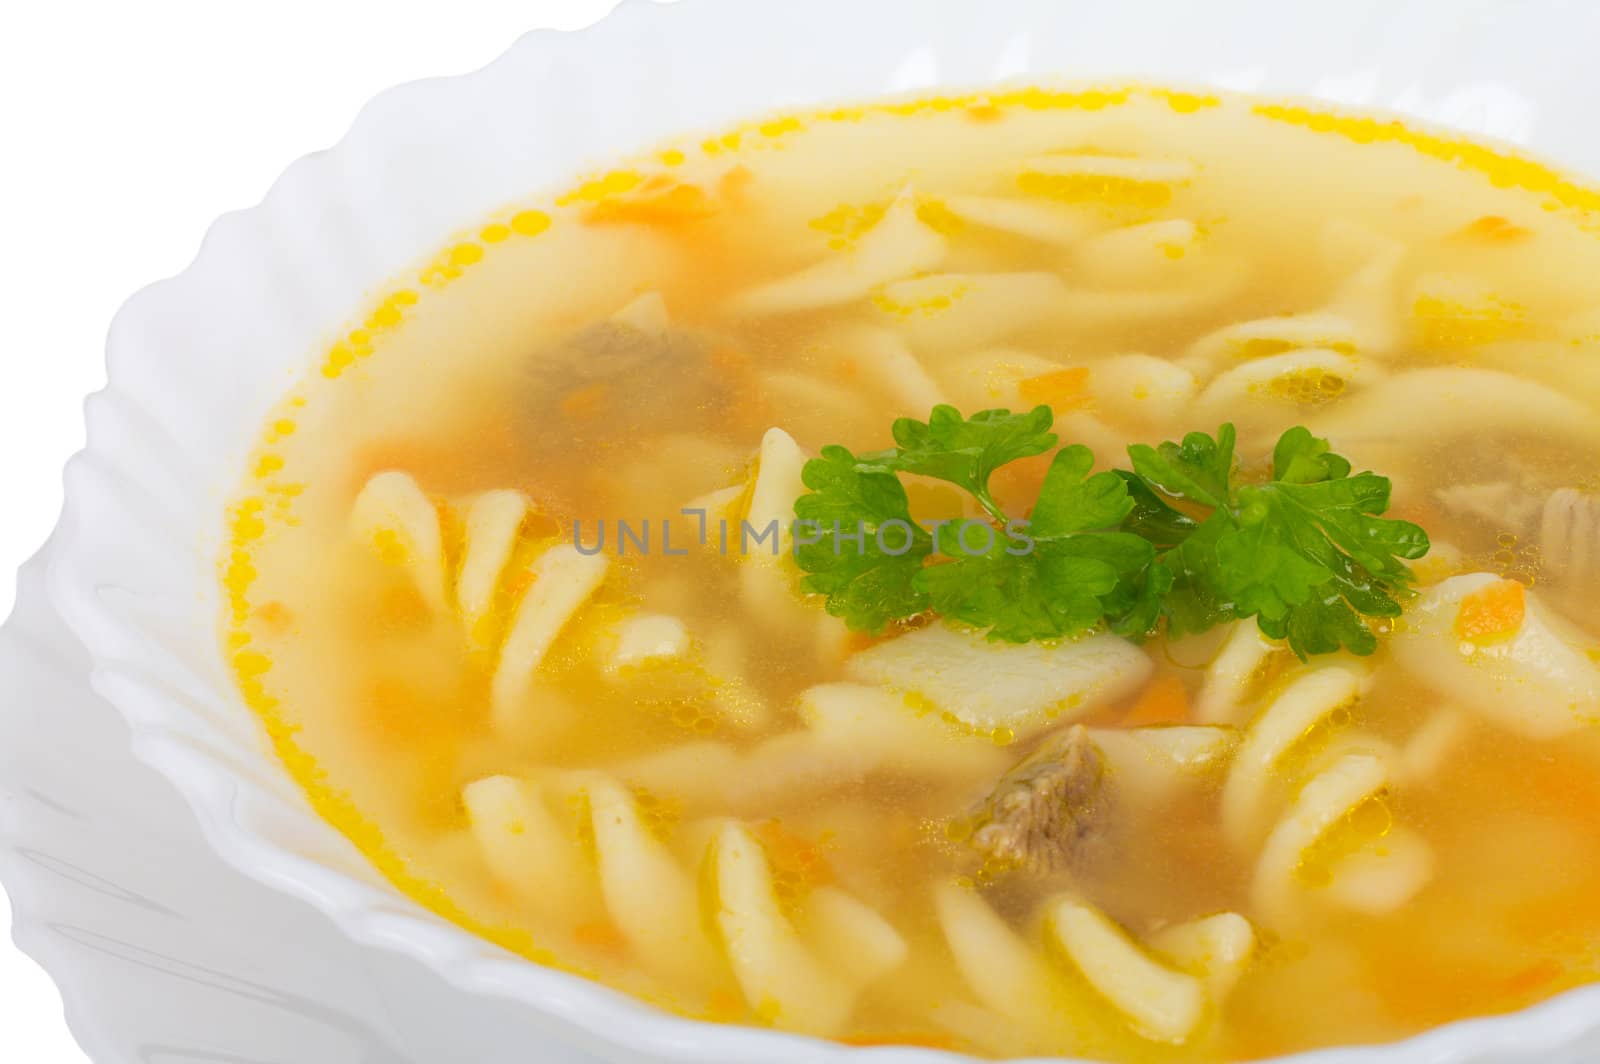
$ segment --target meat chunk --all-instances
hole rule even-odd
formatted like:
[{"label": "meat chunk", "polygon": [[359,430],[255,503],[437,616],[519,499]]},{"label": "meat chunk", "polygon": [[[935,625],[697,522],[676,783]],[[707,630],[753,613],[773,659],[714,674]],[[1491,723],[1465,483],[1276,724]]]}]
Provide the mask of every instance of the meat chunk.
[{"label": "meat chunk", "polygon": [[591,324],[536,354],[529,362],[527,431],[535,445],[544,453],[580,452],[636,440],[657,432],[677,430],[711,418],[728,403],[730,392],[726,374],[713,363],[716,338],[678,327],[646,328],[622,318]]},{"label": "meat chunk", "polygon": [[1085,728],[1080,724],[1054,736],[999,779],[993,791],[970,811],[970,844],[990,865],[1037,875],[1067,870],[1080,865],[1098,836],[1106,834],[1114,802],[1104,758]]},{"label": "meat chunk", "polygon": [[1592,596],[1600,571],[1600,496],[1572,488],[1564,488],[1553,493],[1544,507],[1540,539],[1546,579],[1570,594],[1575,592],[1586,597]]}]

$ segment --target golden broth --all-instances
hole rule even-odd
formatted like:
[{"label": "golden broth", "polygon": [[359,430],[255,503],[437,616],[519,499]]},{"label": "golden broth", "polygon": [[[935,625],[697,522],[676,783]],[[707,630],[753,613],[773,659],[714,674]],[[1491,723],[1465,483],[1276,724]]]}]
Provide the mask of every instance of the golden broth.
[{"label": "golden broth", "polygon": [[[775,425],[805,449],[885,447],[893,416],[1052,404],[1061,435],[1118,464],[1122,447],[1237,421],[1245,461],[1263,457],[1284,427],[1304,423],[1395,483],[1395,515],[1423,523],[1437,548],[1418,568],[1425,589],[1459,573],[1509,574],[1546,608],[1594,631],[1582,521],[1552,527],[1546,499],[1562,489],[1590,490],[1600,448],[1600,259],[1592,194],[1531,163],[1378,121],[1152,90],[1024,92],[861,107],[774,121],[658,152],[537,208],[507,212],[448,249],[332,346],[271,422],[230,522],[225,639],[241,688],[314,803],[402,889],[444,915],[533,959],[571,969],[693,1017],[791,1028],[852,1042],[927,1044],[992,1055],[1058,1051],[1121,1060],[1213,1061],[1401,1037],[1456,1018],[1515,1009],[1594,977],[1600,921],[1600,756],[1591,725],[1526,728],[1397,658],[1421,624],[1402,619],[1371,660],[1333,659],[1359,679],[1360,694],[1309,720],[1257,779],[1238,767],[1309,667],[1270,647],[1230,681],[1224,632],[1141,648],[1155,665],[1120,693],[1023,729],[976,727],[937,711],[939,698],[895,687],[908,737],[869,757],[867,741],[808,746],[819,725],[802,711],[820,684],[863,683],[857,659],[870,646],[794,591],[792,563],[717,550],[716,506],[750,506],[750,456]],[[1193,724],[1218,743],[1203,766],[1121,811],[1110,854],[1070,877],[985,876],[952,824],[1051,729],[1074,716],[1105,732]],[[501,676],[502,649],[546,551],[573,538],[574,526],[609,564],[527,676]],[[1133,1015],[1106,990],[1105,944],[1062,953],[1044,909],[1061,896],[1086,899],[1178,999],[1201,1007],[1197,1021]],[[1340,757],[1384,765],[1383,784],[1329,825],[1277,880],[1262,870],[1273,827]],[[733,858],[771,872],[769,927],[829,1007],[730,959]],[[474,501],[509,489],[532,501],[481,615],[463,618]],[[1220,912],[1248,920],[1251,948],[1223,978],[1204,960],[1178,958],[1162,930]],[[565,890],[531,892],[509,854],[541,831],[503,812],[529,800],[561,839]],[[874,915],[887,960],[866,978],[841,955],[819,898],[843,896]],[[653,943],[625,886],[655,873],[659,861],[693,912]],[[619,666],[619,633],[643,613],[677,622],[638,637],[673,652]],[[489,778],[525,781],[492,825],[462,794]],[[1030,461],[997,479],[1001,502],[1025,509],[1043,472]],[[351,513],[374,475],[409,476],[365,523]],[[919,518],[959,514],[949,492],[916,488]],[[707,547],[687,507],[715,492]],[[405,483],[419,488],[426,516],[397,517]],[[892,223],[925,249],[874,245]],[[812,264],[847,262],[830,277],[789,284]],[[1005,972],[1048,985],[1034,994],[1009,992]]]}]

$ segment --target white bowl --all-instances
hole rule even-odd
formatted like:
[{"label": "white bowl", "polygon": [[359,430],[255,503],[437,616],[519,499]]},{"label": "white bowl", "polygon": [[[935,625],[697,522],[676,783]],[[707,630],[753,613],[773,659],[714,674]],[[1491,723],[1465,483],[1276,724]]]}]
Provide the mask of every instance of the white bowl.
[{"label": "white bowl", "polygon": [[[1003,81],[1153,81],[1263,92],[1382,109],[1511,143],[1570,169],[1600,174],[1592,106],[1600,99],[1600,6],[1576,0],[1338,0],[1290,5],[1259,0],[970,0],[693,0],[667,8],[636,0],[582,34],[530,34],[490,67],[465,77],[406,85],[377,97],[338,147],[295,163],[259,206],[217,221],[191,268],[134,296],[115,321],[109,344],[110,386],[88,402],[88,446],[67,468],[67,502],[47,575],[51,601],[93,659],[92,685],[128,719],[135,753],[183,792],[212,846],[242,873],[313,903],[356,941],[407,955],[443,975],[464,998],[390,1001],[416,1025],[436,1025],[439,1046],[468,1021],[461,1001],[496,998],[546,1022],[557,1039],[617,1058],[709,1062],[958,1059],[919,1049],[854,1049],[761,1030],[705,1025],[664,1014],[596,984],[522,961],[426,912],[387,886],[343,836],[317,818],[267,750],[257,722],[238,698],[219,652],[217,567],[224,505],[268,408],[375,290],[490,212],[673,134],[719,127],[751,114],[945,85],[972,87]],[[1514,1016],[1461,1022],[1393,1046],[1329,1050],[1294,1058],[1324,1064],[1590,1060],[1600,1058],[1600,986],[1576,991]]]}]

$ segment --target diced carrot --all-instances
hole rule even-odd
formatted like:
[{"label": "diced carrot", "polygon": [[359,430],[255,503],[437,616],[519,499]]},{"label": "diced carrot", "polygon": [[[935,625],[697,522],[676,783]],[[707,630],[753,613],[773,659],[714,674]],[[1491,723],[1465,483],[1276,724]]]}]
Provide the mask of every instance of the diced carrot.
[{"label": "diced carrot", "polygon": [[1119,723],[1126,727],[1173,724],[1180,724],[1187,721],[1189,710],[1189,701],[1187,691],[1182,682],[1176,675],[1169,674],[1159,677],[1149,684]]},{"label": "diced carrot", "polygon": [[748,1013],[748,1009],[743,999],[732,992],[724,989],[719,989],[712,992],[707,1001],[707,1014],[710,1019],[721,1022],[732,1022],[744,1018]]},{"label": "diced carrot", "polygon": [[584,219],[590,225],[629,224],[671,227],[702,220],[715,213],[716,205],[705,191],[694,185],[672,183],[669,178],[665,185],[646,185],[639,195],[623,198],[602,200],[585,212]]},{"label": "diced carrot", "polygon": [[1555,982],[1565,974],[1565,966],[1560,962],[1552,958],[1546,958],[1509,977],[1504,984],[1503,989],[1506,996],[1515,999],[1521,999],[1533,994]]},{"label": "diced carrot", "polygon": [[1017,512],[1023,512],[1037,500],[1042,484],[1055,457],[1055,451],[1010,462],[995,471],[990,484],[992,494],[1009,513],[1014,506]]},{"label": "diced carrot", "polygon": [[626,943],[618,930],[608,921],[595,921],[578,925],[574,930],[574,938],[579,944],[611,953],[620,953],[625,949]]},{"label": "diced carrot", "polygon": [[1525,587],[1515,580],[1503,579],[1470,593],[1463,597],[1455,623],[1455,632],[1461,639],[1471,642],[1490,642],[1514,636],[1522,626],[1526,614]]},{"label": "diced carrot", "polygon": [[779,819],[769,819],[756,824],[756,834],[764,846],[779,878],[790,877],[803,886],[813,887],[826,885],[834,881],[834,873],[821,845],[790,831]]},{"label": "diced carrot", "polygon": [[718,183],[718,192],[721,199],[730,204],[736,204],[740,202],[754,177],[753,171],[741,164],[731,168],[723,174]]},{"label": "diced carrot", "polygon": [[291,611],[280,601],[273,600],[263,604],[255,611],[255,615],[269,631],[280,634],[287,631],[293,625],[293,616]]},{"label": "diced carrot", "polygon": [[1070,367],[1021,380],[1018,388],[1023,398],[1031,403],[1048,405],[1058,413],[1078,409],[1090,402],[1087,388],[1090,372],[1088,367]]},{"label": "diced carrot", "polygon": [[1502,216],[1485,216],[1476,220],[1458,232],[1457,236],[1463,239],[1490,244],[1509,244],[1524,241],[1533,235],[1531,231],[1515,224]]}]

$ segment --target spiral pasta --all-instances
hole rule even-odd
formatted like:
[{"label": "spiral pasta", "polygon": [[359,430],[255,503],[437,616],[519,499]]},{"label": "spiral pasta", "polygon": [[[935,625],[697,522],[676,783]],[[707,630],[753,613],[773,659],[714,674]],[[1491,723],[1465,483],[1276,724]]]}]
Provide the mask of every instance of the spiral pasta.
[{"label": "spiral pasta", "polygon": [[[1096,907],[1073,895],[1060,895],[1043,903],[1041,938],[1033,943],[1005,922],[975,890],[953,883],[939,883],[935,889],[935,908],[948,945],[967,985],[982,1006],[1038,1037],[1060,1039],[1066,1030],[1077,1052],[1094,1052],[1128,1038],[1180,1044],[1194,1037],[1236,983],[1254,952],[1254,934],[1245,918],[1229,913],[1167,927],[1141,942]],[[1102,1005],[1109,1004],[1121,1022],[1108,1025]]]},{"label": "spiral pasta", "polygon": [[1288,653],[1285,645],[1268,639],[1262,634],[1254,617],[1234,623],[1216,656],[1208,668],[1195,708],[1195,718],[1200,724],[1231,725],[1243,723],[1242,716],[1248,708],[1251,693],[1274,659]]},{"label": "spiral pasta", "polygon": [[[1472,573],[1450,578],[1429,589],[1411,610],[1408,627],[1395,638],[1395,659],[1424,683],[1454,699],[1500,727],[1535,738],[1554,738],[1600,724],[1600,667],[1596,666],[1597,642],[1546,607],[1533,592],[1505,586],[1493,573]],[[1504,631],[1477,633],[1463,625],[1475,596],[1504,585],[1521,605],[1506,621]]]},{"label": "spiral pasta", "polygon": [[748,290],[738,297],[731,309],[744,314],[778,314],[824,308],[863,299],[879,286],[934,268],[944,259],[947,250],[944,238],[918,218],[916,198],[910,191],[902,193],[889,207],[880,221],[863,235],[856,247],[836,253],[793,275]]},{"label": "spiral pasta", "polygon": [[1413,830],[1391,826],[1359,840],[1353,852],[1334,856],[1322,870],[1327,880],[1318,883],[1315,850],[1340,824],[1350,822],[1365,804],[1382,801],[1392,781],[1391,760],[1380,753],[1354,751],[1339,756],[1306,783],[1283,818],[1278,822],[1264,844],[1254,869],[1251,892],[1254,909],[1262,918],[1280,927],[1294,922],[1308,898],[1318,894],[1334,904],[1374,914],[1388,913],[1411,899],[1433,874],[1431,849]]},{"label": "spiral pasta", "polygon": [[1250,724],[1236,754],[1222,792],[1220,814],[1224,836],[1237,850],[1246,850],[1258,842],[1269,826],[1280,800],[1282,767],[1291,752],[1302,745],[1316,727],[1358,702],[1369,671],[1364,667],[1345,663],[1305,670],[1273,697]]},{"label": "spiral pasta", "polygon": [[[470,645],[499,653],[491,681],[491,712],[501,723],[520,711],[536,672],[555,639],[605,580],[609,565],[604,555],[583,553],[571,544],[541,543],[524,573],[511,573],[512,561],[532,506],[519,492],[490,491],[468,502],[461,532],[460,558],[453,572],[446,551],[445,524],[454,520],[456,511],[429,498],[411,475],[390,470],[373,476],[354,500],[350,518],[351,533],[372,545],[381,557],[406,569],[426,603],[437,612],[457,614]],[[497,602],[510,583],[526,581],[527,587],[510,611],[496,647],[492,645],[496,630],[488,623]]]},{"label": "spiral pasta", "polygon": [[[493,874],[522,903],[547,919],[566,921],[600,918],[610,921],[646,970],[677,985],[715,988],[728,972],[751,1009],[779,1028],[825,1035],[843,1025],[861,991],[904,961],[908,948],[899,933],[871,908],[835,886],[818,886],[801,899],[792,920],[779,902],[773,870],[762,844],[746,826],[728,820],[667,836],[645,816],[636,794],[605,773],[550,774],[539,781],[492,776],[469,785],[463,795],[474,839]],[[697,859],[691,846],[697,833],[704,842]]]}]

